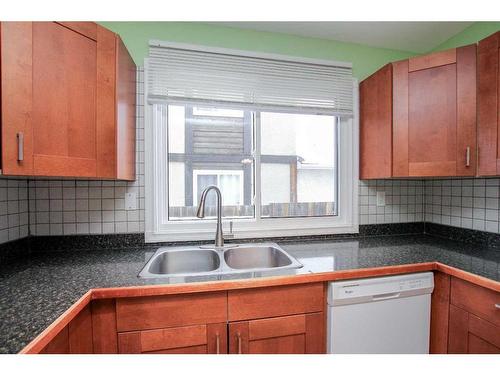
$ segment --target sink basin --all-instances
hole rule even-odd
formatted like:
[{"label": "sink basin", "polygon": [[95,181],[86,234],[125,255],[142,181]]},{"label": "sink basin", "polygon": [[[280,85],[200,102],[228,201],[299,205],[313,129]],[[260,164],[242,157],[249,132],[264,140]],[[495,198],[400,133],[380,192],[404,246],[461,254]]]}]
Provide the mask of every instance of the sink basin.
[{"label": "sink basin", "polygon": [[258,269],[282,267],[291,265],[293,261],[291,257],[282,250],[280,248],[272,246],[247,245],[229,249],[224,252],[224,260],[229,267],[235,269]]},{"label": "sink basin", "polygon": [[288,254],[275,243],[264,243],[260,244],[236,244],[227,246],[223,248],[211,248],[206,246],[172,247],[166,247],[158,249],[141,271],[138,276],[142,278],[183,277],[214,275],[218,276],[241,273],[299,268],[303,265]]},{"label": "sink basin", "polygon": [[149,262],[149,267],[145,267],[144,271],[152,275],[166,275],[170,276],[189,275],[204,273],[209,273],[220,268],[220,258],[218,253],[214,250],[196,249],[170,249],[166,248],[158,250]]}]

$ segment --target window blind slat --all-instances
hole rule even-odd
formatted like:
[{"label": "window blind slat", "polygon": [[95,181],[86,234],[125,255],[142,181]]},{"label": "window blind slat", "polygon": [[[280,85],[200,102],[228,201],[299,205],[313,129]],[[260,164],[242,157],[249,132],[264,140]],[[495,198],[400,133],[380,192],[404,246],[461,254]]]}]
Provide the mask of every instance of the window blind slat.
[{"label": "window blind slat", "polygon": [[191,99],[195,101],[226,104],[240,104],[288,109],[292,108],[351,116],[353,111],[352,84],[352,68],[343,66],[336,66],[234,55],[152,45],[150,49],[148,63],[148,94],[150,98],[179,101]]}]

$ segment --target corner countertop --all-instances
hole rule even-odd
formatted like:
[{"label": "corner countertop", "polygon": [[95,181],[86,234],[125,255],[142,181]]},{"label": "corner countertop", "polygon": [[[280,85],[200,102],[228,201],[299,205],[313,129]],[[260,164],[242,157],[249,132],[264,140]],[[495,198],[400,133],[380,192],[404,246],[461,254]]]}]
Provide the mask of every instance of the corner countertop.
[{"label": "corner countertop", "polygon": [[0,266],[0,353],[17,353],[39,334],[83,295],[92,289],[131,287],[151,285],[177,285],[202,282],[255,280],[278,276],[310,275],[328,273],[334,275],[340,271],[367,269],[433,262],[438,262],[500,283],[500,251],[426,235],[401,235],[395,236],[352,238],[333,240],[291,241],[277,242],[304,265],[301,269],[218,276],[153,279],[140,279],[136,276],[158,247],[136,247],[121,249],[36,252],[28,256],[6,260]]}]

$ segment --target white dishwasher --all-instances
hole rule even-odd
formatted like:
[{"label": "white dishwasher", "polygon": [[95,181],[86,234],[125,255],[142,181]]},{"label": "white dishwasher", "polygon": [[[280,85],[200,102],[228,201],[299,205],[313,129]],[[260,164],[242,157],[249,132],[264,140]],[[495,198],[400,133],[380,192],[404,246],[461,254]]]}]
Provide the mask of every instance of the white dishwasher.
[{"label": "white dishwasher", "polygon": [[434,287],[433,272],[425,272],[398,276],[382,277],[343,281],[329,283],[328,298],[328,335],[327,339],[328,353],[348,354],[369,353],[428,353],[429,349],[431,293]]}]

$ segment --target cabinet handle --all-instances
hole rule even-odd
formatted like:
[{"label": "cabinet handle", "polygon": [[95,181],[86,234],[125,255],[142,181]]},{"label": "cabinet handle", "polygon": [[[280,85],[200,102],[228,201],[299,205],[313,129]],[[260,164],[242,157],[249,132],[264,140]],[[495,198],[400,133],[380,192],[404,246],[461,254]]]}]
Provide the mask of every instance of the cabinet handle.
[{"label": "cabinet handle", "polygon": [[241,335],[238,331],[237,336],[237,352],[238,354],[242,354],[242,344]]},{"label": "cabinet handle", "polygon": [[500,309],[500,303],[496,303],[498,304],[495,304],[495,308],[498,309]]},{"label": "cabinet handle", "polygon": [[218,332],[216,335],[216,354],[220,354],[220,337]]},{"label": "cabinet handle", "polygon": [[471,150],[469,146],[467,147],[466,148],[466,167],[469,167],[470,165],[470,152]]},{"label": "cabinet handle", "polygon": [[17,134],[17,138],[18,152],[17,161],[23,161],[24,159],[24,136],[23,132],[18,132]]}]

